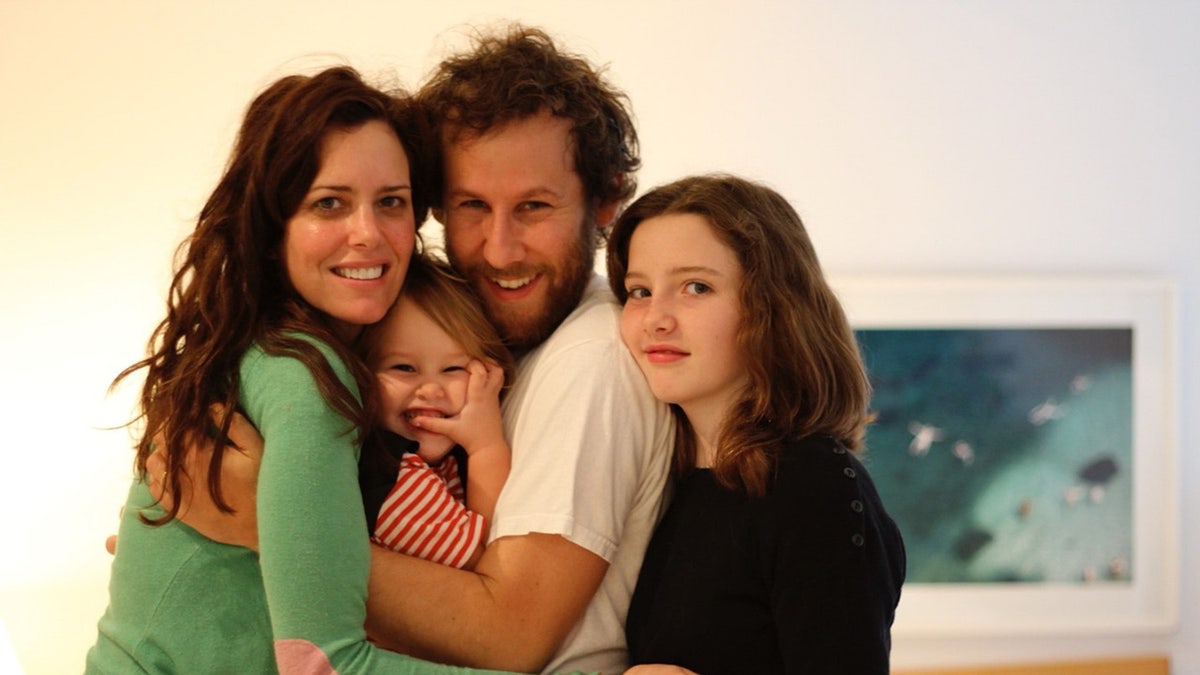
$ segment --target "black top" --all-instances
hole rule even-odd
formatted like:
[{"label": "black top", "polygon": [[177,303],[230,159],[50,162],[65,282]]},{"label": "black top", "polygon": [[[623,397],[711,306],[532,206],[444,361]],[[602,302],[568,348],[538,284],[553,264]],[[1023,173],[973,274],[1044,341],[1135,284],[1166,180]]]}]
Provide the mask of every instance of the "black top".
[{"label": "black top", "polygon": [[[364,446],[359,462],[359,483],[369,533],[374,533],[378,516],[387,497],[394,486],[398,477],[400,462],[403,454],[417,452],[418,443],[386,430],[379,430],[370,436]],[[458,464],[459,476],[464,489],[466,489],[468,468],[466,451],[460,446],[456,446],[449,452],[455,457]]]},{"label": "black top", "polygon": [[784,448],[777,475],[766,496],[758,499],[719,486],[710,470],[693,470],[675,484],[675,494],[648,547],[628,615],[626,631],[632,664],[665,663],[683,666],[703,675],[794,673],[829,673],[861,675],[889,672],[890,630],[905,573],[905,554],[900,532],[886,512],[862,463],[829,437],[811,437]]}]

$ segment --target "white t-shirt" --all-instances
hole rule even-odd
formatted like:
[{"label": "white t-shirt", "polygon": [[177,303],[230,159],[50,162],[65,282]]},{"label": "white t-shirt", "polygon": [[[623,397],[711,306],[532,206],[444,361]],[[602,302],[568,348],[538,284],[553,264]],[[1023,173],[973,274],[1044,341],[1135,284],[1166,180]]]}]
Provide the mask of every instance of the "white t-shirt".
[{"label": "white t-shirt", "polygon": [[623,626],[645,549],[660,515],[672,449],[674,427],[668,408],[653,397],[638,367],[619,338],[620,307],[601,276],[592,279],[579,305],[547,340],[519,360],[516,378],[503,404],[504,428],[513,450],[511,472],[496,505],[489,540],[532,533],[557,534],[607,560],[610,566],[583,616],[543,672],[580,671],[624,672],[628,664]]}]

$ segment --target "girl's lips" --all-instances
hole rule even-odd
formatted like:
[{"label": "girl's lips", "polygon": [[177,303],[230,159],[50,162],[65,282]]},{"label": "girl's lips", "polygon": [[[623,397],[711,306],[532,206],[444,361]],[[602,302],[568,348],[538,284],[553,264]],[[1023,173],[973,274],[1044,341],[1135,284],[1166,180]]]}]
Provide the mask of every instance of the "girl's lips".
[{"label": "girl's lips", "polygon": [[439,410],[428,408],[412,408],[405,410],[402,414],[403,423],[412,433],[415,440],[416,434],[422,434],[439,435],[434,432],[427,429],[420,425],[420,420],[424,418],[447,418],[451,416],[450,414]]},{"label": "girl's lips", "polygon": [[662,345],[655,345],[646,348],[644,351],[647,359],[650,363],[671,363],[682,359],[690,355],[688,352],[672,346]]}]

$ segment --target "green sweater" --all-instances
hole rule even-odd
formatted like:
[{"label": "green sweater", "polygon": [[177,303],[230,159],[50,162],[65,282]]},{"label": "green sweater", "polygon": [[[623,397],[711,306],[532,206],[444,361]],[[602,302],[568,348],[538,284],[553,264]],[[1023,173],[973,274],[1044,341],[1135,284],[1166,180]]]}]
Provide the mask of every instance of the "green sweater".
[{"label": "green sweater", "polygon": [[[256,346],[245,354],[240,365],[240,404],[266,440],[257,497],[260,553],[211,541],[178,520],[154,528],[139,521],[138,512],[160,514],[143,482],[134,481],[125,508],[110,580],[110,603],[99,623],[99,639],[87,656],[86,673],[268,673],[273,672],[376,673],[430,675],[491,672],[436,665],[377,648],[366,640],[364,626],[370,545],[357,480],[358,447],[350,424],[323,400],[308,369],[296,359],[266,355]],[[343,382],[355,387],[344,364],[324,345],[318,344]]]}]

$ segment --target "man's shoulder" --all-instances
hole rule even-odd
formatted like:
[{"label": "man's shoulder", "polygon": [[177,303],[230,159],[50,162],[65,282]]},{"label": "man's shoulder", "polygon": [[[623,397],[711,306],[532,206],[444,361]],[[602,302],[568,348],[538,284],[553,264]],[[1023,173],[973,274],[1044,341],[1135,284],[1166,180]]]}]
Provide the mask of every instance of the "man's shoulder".
[{"label": "man's shoulder", "polygon": [[535,361],[567,350],[604,350],[616,348],[624,348],[620,338],[619,321],[621,308],[603,278],[597,275],[592,278],[575,308],[559,325],[552,334],[529,354]]},{"label": "man's shoulder", "polygon": [[641,405],[653,405],[653,399],[643,377],[620,337],[620,308],[603,277],[593,277],[577,307],[543,343],[523,357],[518,366],[518,381],[509,395],[537,388],[543,394],[545,387],[573,391],[571,398],[581,401],[591,398],[613,398],[634,401]]},{"label": "man's shoulder", "polygon": [[[619,320],[621,308],[603,276],[593,275],[576,307],[558,327],[546,342],[553,340],[561,334],[567,335],[616,336],[619,340]],[[602,333],[596,329],[604,329]]]}]

